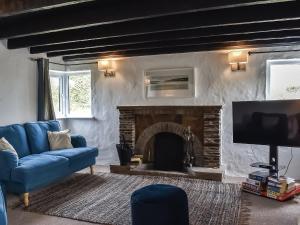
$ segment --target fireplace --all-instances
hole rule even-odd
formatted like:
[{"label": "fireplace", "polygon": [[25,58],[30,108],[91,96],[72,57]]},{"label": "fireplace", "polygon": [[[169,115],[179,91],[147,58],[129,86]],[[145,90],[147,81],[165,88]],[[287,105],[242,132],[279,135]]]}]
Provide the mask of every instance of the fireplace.
[{"label": "fireplace", "polygon": [[220,168],[220,124],[221,106],[119,106],[120,118],[120,135],[124,135],[127,141],[136,154],[143,155],[143,163],[153,164],[157,170],[182,170],[184,144],[186,139],[185,134],[189,126],[193,136],[193,166],[201,167]]},{"label": "fireplace", "polygon": [[183,163],[184,157],[184,144],[185,140],[183,138],[176,134],[168,132],[163,132],[155,135],[154,140],[154,154],[153,169],[159,170],[174,171],[183,171],[184,167]]}]

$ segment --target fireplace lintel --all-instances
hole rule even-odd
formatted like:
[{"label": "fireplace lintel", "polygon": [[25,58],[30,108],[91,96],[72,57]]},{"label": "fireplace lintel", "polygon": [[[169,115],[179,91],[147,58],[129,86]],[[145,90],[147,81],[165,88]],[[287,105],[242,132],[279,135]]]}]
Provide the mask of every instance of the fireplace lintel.
[{"label": "fireplace lintel", "polygon": [[158,105],[152,106],[148,106],[150,105],[144,106],[133,106],[128,105],[130,106],[117,106],[117,109],[120,111],[129,111],[133,110],[137,114],[141,113],[142,115],[145,111],[146,110],[150,110],[155,114],[159,114],[167,112],[174,113],[178,114],[185,113],[184,111],[188,110],[195,111],[200,110],[205,111],[209,111],[214,110],[212,111],[218,110],[219,112],[222,108],[222,106],[221,105],[217,105],[197,106],[193,106],[189,105],[185,106],[156,106]]}]

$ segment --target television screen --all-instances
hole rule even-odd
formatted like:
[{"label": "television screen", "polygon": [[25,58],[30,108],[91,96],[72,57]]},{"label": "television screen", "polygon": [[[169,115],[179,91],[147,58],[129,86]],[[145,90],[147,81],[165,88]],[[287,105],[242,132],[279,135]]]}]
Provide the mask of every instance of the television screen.
[{"label": "television screen", "polygon": [[236,143],[257,144],[279,146],[293,146],[295,147],[300,146],[300,100],[277,100],[275,101],[254,101],[234,102],[232,103],[233,115],[233,142]]}]

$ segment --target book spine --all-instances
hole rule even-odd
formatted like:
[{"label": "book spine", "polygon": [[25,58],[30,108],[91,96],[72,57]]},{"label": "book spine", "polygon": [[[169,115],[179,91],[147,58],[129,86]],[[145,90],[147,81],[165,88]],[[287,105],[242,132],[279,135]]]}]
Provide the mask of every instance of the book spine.
[{"label": "book spine", "polygon": [[259,181],[248,178],[247,178],[246,182],[253,185],[260,186],[261,184],[261,182]]},{"label": "book spine", "polygon": [[249,174],[249,178],[254,180],[261,181],[259,182],[265,183],[266,181],[266,177],[262,177],[255,175]]},{"label": "book spine", "polygon": [[260,189],[260,186],[253,185],[246,182],[244,182],[243,181],[242,186],[252,190],[259,191],[260,191],[261,187]]},{"label": "book spine", "polygon": [[268,177],[268,181],[270,182],[270,181],[275,183],[279,183],[278,179],[270,177]]},{"label": "book spine", "polygon": [[269,180],[268,185],[268,186],[277,187],[281,188],[283,185],[278,183],[270,182]]},{"label": "book spine", "polygon": [[268,191],[280,194],[284,193],[286,189],[284,188],[275,187],[271,186],[268,186],[267,188],[267,192]]}]

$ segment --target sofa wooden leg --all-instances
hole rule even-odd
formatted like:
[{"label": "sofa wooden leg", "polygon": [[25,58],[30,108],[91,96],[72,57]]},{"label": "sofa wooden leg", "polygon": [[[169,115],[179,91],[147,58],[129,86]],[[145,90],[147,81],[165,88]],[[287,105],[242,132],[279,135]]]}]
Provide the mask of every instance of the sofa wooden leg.
[{"label": "sofa wooden leg", "polygon": [[28,207],[29,205],[29,193],[24,193],[23,196],[23,200],[25,207]]},{"label": "sofa wooden leg", "polygon": [[91,166],[90,167],[90,171],[91,175],[94,175],[94,171],[95,173],[94,169],[94,165],[93,165]]}]

